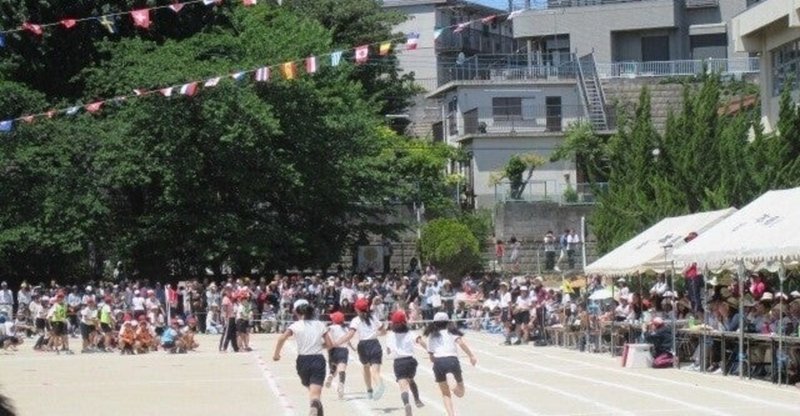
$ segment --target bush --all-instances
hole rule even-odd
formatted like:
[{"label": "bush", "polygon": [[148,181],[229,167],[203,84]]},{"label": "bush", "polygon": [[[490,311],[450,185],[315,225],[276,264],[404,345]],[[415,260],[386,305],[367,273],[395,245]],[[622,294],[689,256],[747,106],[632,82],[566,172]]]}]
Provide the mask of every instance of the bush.
[{"label": "bush", "polygon": [[480,260],[479,243],[468,226],[454,219],[438,219],[430,222],[423,227],[420,243],[421,254],[424,260],[430,262],[438,268],[443,276],[453,279],[457,279],[467,273],[480,268]]}]

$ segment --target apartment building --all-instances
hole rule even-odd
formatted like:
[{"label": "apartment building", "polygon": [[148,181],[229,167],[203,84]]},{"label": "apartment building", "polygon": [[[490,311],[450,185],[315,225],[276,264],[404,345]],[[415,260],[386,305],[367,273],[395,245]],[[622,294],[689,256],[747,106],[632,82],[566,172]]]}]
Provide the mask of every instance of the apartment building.
[{"label": "apartment building", "polygon": [[749,2],[751,7],[732,19],[732,26],[735,37],[735,45],[738,51],[759,56],[761,71],[759,76],[761,90],[760,94],[762,117],[762,121],[766,130],[773,131],[777,125],[779,113],[779,96],[791,78],[795,82],[790,86],[795,100],[800,99],[797,80],[800,80],[800,0],[763,0]]}]

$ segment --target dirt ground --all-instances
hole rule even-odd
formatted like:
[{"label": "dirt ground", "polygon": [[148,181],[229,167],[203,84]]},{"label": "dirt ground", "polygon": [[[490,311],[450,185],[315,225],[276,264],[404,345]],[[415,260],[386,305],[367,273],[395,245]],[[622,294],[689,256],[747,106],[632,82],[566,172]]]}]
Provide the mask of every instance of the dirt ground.
[{"label": "dirt ground", "polygon": [[[71,356],[32,352],[30,341],[22,345],[19,352],[0,355],[0,391],[11,398],[20,416],[55,415],[190,415],[195,416],[229,414],[244,415],[308,415],[308,399],[294,371],[295,351],[293,340],[288,343],[280,363],[271,361],[276,335],[253,335],[254,352],[220,354],[217,350],[218,337],[201,336],[199,352],[172,355],[161,352],[138,356],[121,356],[117,354],[76,354]],[[515,415],[538,416],[563,415],[766,415],[800,415],[800,389],[792,386],[778,386],[764,382],[677,370],[621,369],[618,358],[551,347],[501,346],[498,336],[470,333],[465,338],[478,357],[478,366],[470,367],[462,356],[467,395],[455,401],[458,415]],[[333,388],[322,393],[326,415],[402,415],[401,402],[389,361],[381,369],[388,387],[383,398],[377,401],[367,400],[360,365],[353,361],[348,369],[345,400],[338,400]],[[417,378],[425,408],[415,410],[415,415],[443,415],[444,411],[429,363],[420,350]]]}]

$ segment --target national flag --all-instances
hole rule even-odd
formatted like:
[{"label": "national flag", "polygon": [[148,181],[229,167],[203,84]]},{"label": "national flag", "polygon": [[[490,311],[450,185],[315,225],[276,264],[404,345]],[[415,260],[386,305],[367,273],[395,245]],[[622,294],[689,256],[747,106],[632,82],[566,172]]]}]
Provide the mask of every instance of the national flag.
[{"label": "national flag", "polygon": [[498,15],[490,15],[481,19],[481,23],[486,24],[488,24],[492,22],[497,16]]},{"label": "national flag", "polygon": [[101,108],[104,102],[103,101],[99,101],[97,102],[91,103],[85,106],[87,112],[91,113],[95,113],[99,111]]},{"label": "national flag", "polygon": [[245,72],[238,72],[231,75],[231,78],[237,81],[241,81],[243,78],[244,80]]},{"label": "national flag", "polygon": [[166,97],[170,97],[171,96],[173,91],[173,87],[166,87],[168,88],[164,88],[159,91],[162,95]]},{"label": "national flag", "polygon": [[179,13],[180,11],[184,6],[184,4],[180,3],[175,3],[171,5],[168,7],[176,13]]},{"label": "national flag", "polygon": [[453,33],[459,33],[469,26],[471,22],[462,22],[464,23],[459,23],[453,31]]},{"label": "national flag", "polygon": [[150,9],[140,9],[138,10],[134,10],[130,12],[133,22],[135,27],[140,27],[146,29],[148,29],[150,25]]},{"label": "national flag", "polygon": [[242,0],[244,6],[253,6],[257,4],[257,0]]},{"label": "national flag", "polygon": [[216,77],[214,78],[208,79],[204,84],[205,87],[216,87],[221,79],[220,77]]},{"label": "national flag", "polygon": [[133,91],[136,96],[140,96],[144,94],[145,91],[140,89],[133,89]]},{"label": "national flag", "polygon": [[389,54],[392,45],[391,42],[384,42],[379,45],[379,52],[380,56],[385,56]]},{"label": "national flag", "polygon": [[0,121],[0,132],[8,132],[12,131],[13,127],[14,120],[3,120],[5,121]]},{"label": "national flag", "polygon": [[33,122],[34,120],[34,115],[27,115],[29,116],[25,116],[21,117],[21,120],[26,123],[29,124]]},{"label": "national flag", "polygon": [[191,96],[195,95],[195,94],[197,90],[197,82],[193,82],[185,84],[180,88],[180,94],[192,97]]},{"label": "national flag", "polygon": [[310,56],[305,59],[305,67],[306,73],[311,74],[316,73],[317,71],[317,66],[316,57],[314,56]]},{"label": "national flag", "polygon": [[290,80],[294,79],[296,74],[296,70],[294,61],[291,61],[281,64],[281,69],[283,76],[286,80]]},{"label": "national flag", "polygon": [[412,32],[407,35],[406,50],[413,50],[417,49],[419,41],[419,36],[421,35],[417,32]]},{"label": "national flag", "polygon": [[74,19],[62,19],[60,22],[60,23],[64,28],[69,29],[73,28],[77,23],[78,22]]},{"label": "national flag", "polygon": [[31,23],[30,22],[26,22],[22,24],[22,29],[27,31],[37,36],[41,36],[43,33],[42,27],[40,25]]},{"label": "national flag", "polygon": [[108,16],[102,16],[102,17],[98,19],[98,21],[110,34],[114,34],[117,32],[116,25],[113,19]]},{"label": "national flag", "polygon": [[45,113],[48,119],[50,119],[54,117],[56,113],[56,111],[54,110],[50,110]]},{"label": "national flag", "polygon": [[265,82],[269,81],[270,75],[270,68],[268,67],[264,67],[257,69],[255,75],[255,80],[258,82]]},{"label": "national flag", "polygon": [[520,10],[516,10],[512,12],[507,16],[507,20],[511,20],[520,15],[523,11],[521,8]]},{"label": "national flag", "polygon": [[65,112],[65,114],[69,115],[73,115],[77,114],[80,108],[79,106],[75,106],[68,108]]},{"label": "national flag", "polygon": [[331,66],[337,66],[340,64],[343,51],[336,51],[331,54]]},{"label": "national flag", "polygon": [[362,64],[367,62],[369,54],[369,46],[367,45],[361,45],[363,46],[356,47],[355,50],[355,59],[356,63]]},{"label": "national flag", "polygon": [[434,40],[438,39],[441,35],[442,34],[444,29],[443,28],[439,28],[434,30]]}]

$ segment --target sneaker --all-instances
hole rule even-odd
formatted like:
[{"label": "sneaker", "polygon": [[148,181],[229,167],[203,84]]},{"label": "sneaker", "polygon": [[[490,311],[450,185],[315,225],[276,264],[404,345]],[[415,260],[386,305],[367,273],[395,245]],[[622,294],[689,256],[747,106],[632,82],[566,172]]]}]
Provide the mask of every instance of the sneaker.
[{"label": "sneaker", "polygon": [[418,401],[415,402],[416,407],[419,408],[420,408],[424,407],[424,403],[418,400]]},{"label": "sneaker", "polygon": [[380,383],[374,390],[373,399],[375,400],[379,400],[383,395],[385,391],[385,383],[381,382]]},{"label": "sneaker", "polygon": [[723,368],[719,367],[721,368],[719,368],[713,372],[711,373],[717,375],[723,374],[724,371]]},{"label": "sneaker", "polygon": [[338,383],[337,388],[337,393],[338,397],[340,400],[344,398],[344,386],[342,383]]},{"label": "sneaker", "polygon": [[372,390],[368,390],[367,393],[367,399],[372,400],[373,398],[373,392]]},{"label": "sneaker", "polygon": [[413,415],[412,408],[410,404],[406,404],[404,407],[405,411],[405,416],[411,416]]},{"label": "sneaker", "polygon": [[330,388],[332,383],[333,376],[331,375],[329,375],[328,377],[327,375],[324,385],[326,388]]}]

